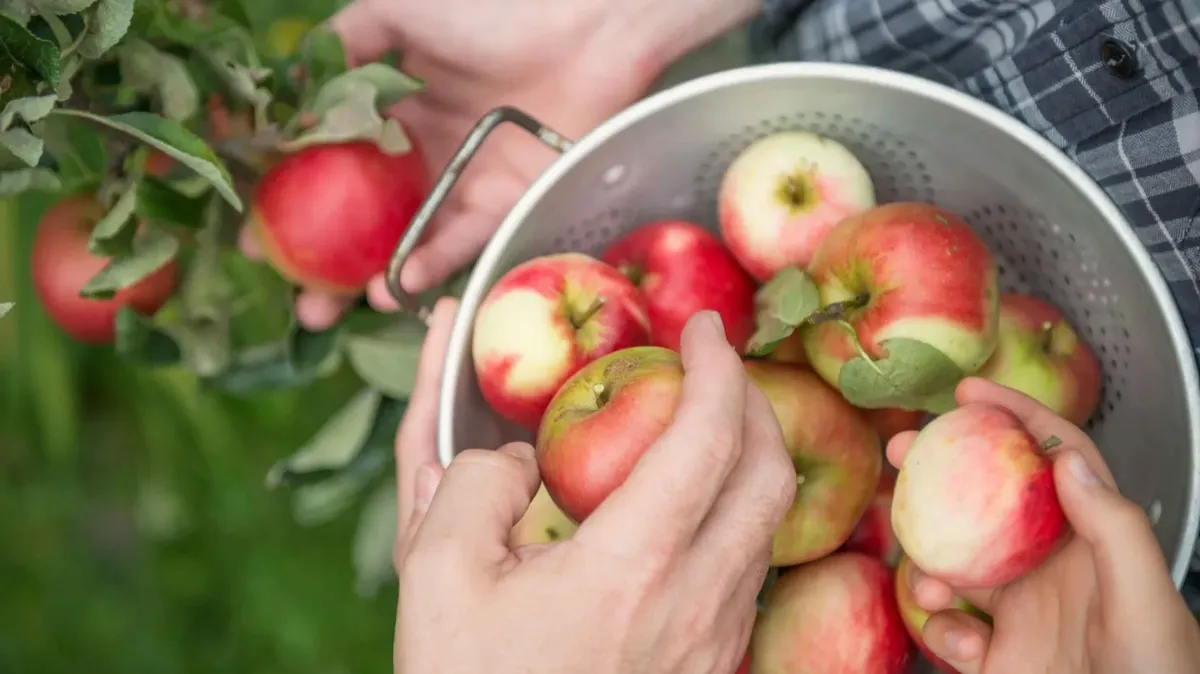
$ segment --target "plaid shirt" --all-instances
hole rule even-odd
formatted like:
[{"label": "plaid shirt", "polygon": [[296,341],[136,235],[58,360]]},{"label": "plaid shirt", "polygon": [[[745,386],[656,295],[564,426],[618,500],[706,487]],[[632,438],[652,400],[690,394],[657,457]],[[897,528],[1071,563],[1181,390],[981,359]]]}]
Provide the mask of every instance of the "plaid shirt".
[{"label": "plaid shirt", "polygon": [[[1169,284],[1200,356],[1200,0],[764,0],[764,14],[752,30],[757,43],[767,46],[775,59],[856,62],[912,73],[957,88],[1006,111],[1046,137],[1086,170],[1122,209]],[[1200,611],[1200,562],[1186,592]]]}]

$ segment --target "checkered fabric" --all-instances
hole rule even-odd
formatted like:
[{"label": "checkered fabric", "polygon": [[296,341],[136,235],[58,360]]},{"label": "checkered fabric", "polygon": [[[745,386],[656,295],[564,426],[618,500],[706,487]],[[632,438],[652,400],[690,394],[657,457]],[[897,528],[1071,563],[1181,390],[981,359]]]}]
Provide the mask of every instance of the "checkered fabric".
[{"label": "checkered fabric", "polygon": [[[1200,357],[1200,0],[764,0],[763,15],[751,30],[755,45],[767,58],[862,63],[911,73],[957,88],[1010,113],[1039,132],[1084,168],[1123,210],[1170,286]],[[1200,555],[1187,593],[1200,611]]]}]

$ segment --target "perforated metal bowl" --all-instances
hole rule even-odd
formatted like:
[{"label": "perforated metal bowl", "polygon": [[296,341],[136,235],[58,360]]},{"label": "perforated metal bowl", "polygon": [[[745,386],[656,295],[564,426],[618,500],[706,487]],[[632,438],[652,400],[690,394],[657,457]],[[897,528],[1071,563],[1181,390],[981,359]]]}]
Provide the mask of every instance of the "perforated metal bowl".
[{"label": "perforated metal bowl", "polygon": [[1086,174],[1036,133],[996,109],[949,88],[912,76],[858,65],[783,63],[730,70],[683,83],[638,102],[573,145],[517,110],[501,109],[482,120],[435,188],[397,252],[390,273],[394,293],[410,308],[416,308],[395,284],[403,261],[464,164],[494,126],[505,121],[517,123],[565,153],[540,177],[509,214],[473,269],[452,334],[440,400],[438,450],[444,464],[465,447],[493,447],[528,435],[498,419],[479,394],[470,355],[472,325],[478,305],[492,284],[509,268],[536,256],[568,250],[599,254],[609,241],[653,217],[683,217],[716,229],[716,193],[724,171],[738,153],[758,137],[785,129],[807,129],[841,140],[862,160],[874,179],[879,201],[927,200],[962,214],[982,235],[999,258],[1002,289],[1036,294],[1059,306],[1104,362],[1104,388],[1100,409],[1087,428],[1111,466],[1124,493],[1147,509],[1178,584],[1182,582],[1195,541],[1200,513],[1200,400],[1196,364],[1178,311],[1161,276],[1116,207]]}]

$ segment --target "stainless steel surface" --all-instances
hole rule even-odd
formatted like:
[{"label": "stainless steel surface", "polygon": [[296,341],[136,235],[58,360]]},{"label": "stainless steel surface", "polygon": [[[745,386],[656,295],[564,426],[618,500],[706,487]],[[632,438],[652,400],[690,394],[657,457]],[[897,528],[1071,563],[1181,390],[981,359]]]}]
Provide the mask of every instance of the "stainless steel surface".
[{"label": "stainless steel surface", "polygon": [[678,85],[644,100],[610,119],[555,162],[511,211],[473,269],[452,334],[440,401],[438,451],[444,464],[465,447],[492,447],[529,436],[498,420],[478,393],[470,355],[470,334],[475,311],[490,286],[510,267],[541,254],[570,250],[596,254],[615,237],[652,217],[687,217],[716,230],[715,193],[726,166],[751,141],[777,130],[804,128],[834,137],[852,149],[872,173],[880,202],[899,199],[931,201],[959,212],[980,231],[1000,259],[1003,289],[1037,293],[1059,306],[1104,362],[1104,390],[1100,408],[1088,429],[1113,469],[1123,491],[1150,513],[1177,584],[1183,581],[1200,522],[1200,386],[1191,347],[1166,284],[1118,210],[1090,178],[1038,134],[998,110],[951,89],[909,75],[843,64],[781,63],[725,71]]}]

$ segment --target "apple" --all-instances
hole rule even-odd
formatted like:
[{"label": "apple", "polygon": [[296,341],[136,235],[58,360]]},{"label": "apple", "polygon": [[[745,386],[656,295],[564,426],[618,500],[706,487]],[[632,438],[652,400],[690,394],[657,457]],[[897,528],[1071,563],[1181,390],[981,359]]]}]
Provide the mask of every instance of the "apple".
[{"label": "apple", "polygon": [[171,260],[136,283],[115,293],[113,297],[106,299],[88,299],[80,296],[80,292],[92,278],[108,265],[109,258],[93,255],[88,249],[88,242],[92,229],[105,214],[101,205],[88,195],[78,194],[61,199],[46,210],[39,220],[33,242],[31,260],[32,287],[36,296],[54,323],[70,336],[81,342],[102,345],[115,341],[115,315],[125,305],[143,315],[152,316],[173,294],[178,278],[177,262]]},{"label": "apple", "polygon": [[643,299],[636,288],[616,268],[581,253],[565,253],[534,258],[511,269],[496,282],[478,308],[473,328],[472,344],[474,366],[482,396],[499,415],[529,429],[536,429],[549,402],[562,385],[582,367],[600,357],[628,347],[649,344],[649,325]]},{"label": "apple", "polygon": [[893,532],[890,518],[895,480],[895,474],[889,466],[885,466],[882,472],[874,495],[869,505],[842,548],[846,551],[857,552],[878,558],[890,567],[896,566],[902,553],[900,546]]},{"label": "apple", "polygon": [[857,407],[876,409],[888,407],[942,413],[955,406],[953,391],[959,380],[981,368],[995,348],[997,339],[998,299],[996,262],[980,237],[957,214],[924,203],[891,203],[848,217],[827,235],[807,273],[817,288],[822,311],[803,328],[806,353],[813,369]]},{"label": "apple", "polygon": [[422,156],[415,146],[403,153],[386,154],[373,142],[348,142],[308,146],[285,156],[271,166],[256,184],[248,221],[268,262],[287,280],[299,286],[338,295],[358,295],[372,277],[384,271],[391,256],[429,190],[430,182]]},{"label": "apple", "polygon": [[752,669],[751,668],[750,654],[748,650],[742,660],[739,666],[735,671],[734,674],[751,674]]},{"label": "apple", "polygon": [[637,286],[645,297],[650,323],[652,344],[676,350],[680,349],[680,336],[687,321],[696,313],[703,310],[713,310],[721,316],[728,341],[740,351],[754,330],[755,293],[757,285],[718,238],[697,224],[680,220],[661,220],[645,224],[614,241],[603,254],[602,260],[615,266]]},{"label": "apple", "polygon": [[[928,648],[923,637],[923,629],[931,614],[918,605],[907,579],[912,563],[910,559],[902,555],[897,565],[894,584],[897,605],[906,630],[923,657],[939,671],[945,674],[958,674],[958,670],[941,659]],[[957,595],[952,601],[950,608],[965,612],[990,623],[990,617]]]},{"label": "apple", "polygon": [[570,520],[553,501],[544,483],[539,488],[522,518],[514,526],[510,533],[509,543],[511,547],[560,541],[570,538],[578,528],[576,523]]},{"label": "apple", "polygon": [[830,554],[845,542],[870,503],[880,476],[883,461],[880,440],[860,413],[811,371],[790,365],[751,359],[743,363],[749,380],[761,389],[767,397],[780,424],[785,445],[794,463],[799,478],[793,504],[774,533],[771,566],[789,566],[811,561]]},{"label": "apple", "polygon": [[763,674],[905,674],[913,658],[913,649],[896,604],[893,571],[877,559],[857,553],[836,553],[822,559],[784,571],[765,595],[765,610],[758,616],[751,639],[753,670]]},{"label": "apple", "polygon": [[846,147],[834,140],[804,131],[789,131],[772,134],[753,143],[736,157],[724,174],[718,196],[718,215],[722,237],[740,264],[761,282],[769,279],[787,265],[807,267],[823,238],[843,218],[874,206],[876,202],[873,183],[866,169]]},{"label": "apple", "polygon": [[1092,351],[1055,307],[1035,297],[1017,294],[1001,294],[999,302],[999,329],[997,346],[994,353],[977,375],[1026,394],[1075,424],[1083,426],[1099,404],[1102,377],[1100,364]]},{"label": "apple", "polygon": [[890,439],[899,433],[919,429],[927,414],[920,410],[909,410],[890,408],[864,409],[864,415],[871,426],[876,430],[885,446]]},{"label": "apple", "polygon": [[796,331],[779,343],[766,357],[768,360],[783,363],[808,366],[808,360],[804,350],[804,343],[802,339],[802,332]]},{"label": "apple", "polygon": [[619,350],[587,364],[564,383],[550,402],[537,433],[536,455],[543,482],[554,502],[573,521],[582,523],[607,496],[623,483],[643,454],[672,423],[682,387],[684,371],[679,353],[662,347],[643,346]]},{"label": "apple", "polygon": [[1044,454],[1043,447],[1010,410],[990,404],[972,402],[934,419],[917,434],[900,466],[893,497],[892,528],[904,551],[926,573],[960,588],[989,588],[1006,584],[1035,568],[1051,553],[1067,525],[1057,496],[1051,460]]}]

